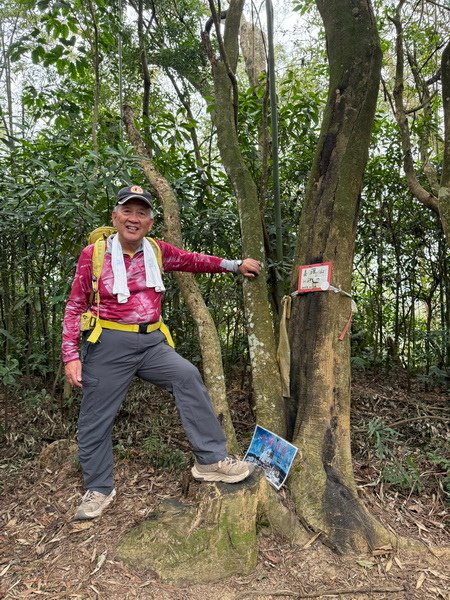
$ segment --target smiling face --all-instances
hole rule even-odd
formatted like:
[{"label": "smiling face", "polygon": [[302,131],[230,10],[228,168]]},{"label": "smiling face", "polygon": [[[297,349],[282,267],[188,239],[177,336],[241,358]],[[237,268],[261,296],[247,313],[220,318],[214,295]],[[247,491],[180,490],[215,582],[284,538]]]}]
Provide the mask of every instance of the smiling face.
[{"label": "smiling face", "polygon": [[150,207],[143,201],[134,198],[129,200],[124,205],[117,205],[112,214],[112,223],[117,230],[122,249],[126,252],[134,252],[139,248],[141,241],[151,229],[154,221]]}]

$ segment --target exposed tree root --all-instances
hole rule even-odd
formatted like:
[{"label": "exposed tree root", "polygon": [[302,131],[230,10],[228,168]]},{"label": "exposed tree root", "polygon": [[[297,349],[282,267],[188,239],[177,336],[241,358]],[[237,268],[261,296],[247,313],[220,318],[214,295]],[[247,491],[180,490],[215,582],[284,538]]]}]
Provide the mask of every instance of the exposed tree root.
[{"label": "exposed tree root", "polygon": [[[195,504],[184,504],[178,501],[164,501],[158,511],[149,515],[147,520],[127,534],[118,550],[118,557],[134,566],[147,568],[157,573],[162,580],[177,584],[213,582],[235,574],[249,575],[257,566],[257,532],[259,526],[269,526],[273,533],[303,549],[309,548],[319,537],[321,542],[339,552],[332,542],[332,533],[321,530],[306,529],[301,524],[302,514],[297,514],[283,505],[278,494],[268,483],[261,470],[257,469],[249,479],[239,484],[202,484],[199,488]],[[373,554],[394,554],[401,550],[421,555],[430,553],[440,561],[450,560],[450,547],[431,547],[417,540],[398,536],[370,517],[389,537],[383,547],[372,548]],[[45,448],[38,459],[41,469],[62,469],[77,470],[76,445],[73,440],[57,440]],[[325,590],[315,595],[304,595],[291,591],[258,592],[259,595],[290,595],[303,598],[350,593],[349,590]],[[350,591],[354,593],[364,593],[364,589]],[[379,591],[374,588],[371,593]]]},{"label": "exposed tree root", "polygon": [[[164,501],[156,512],[125,537],[118,550],[118,557],[131,565],[155,571],[162,580],[177,584],[214,582],[232,575],[247,575],[255,570],[257,563],[257,525],[268,525],[275,534],[290,542],[306,548],[320,536],[323,543],[333,548],[333,541],[325,531],[313,533],[303,528],[297,515],[282,504],[276,492],[267,482],[259,468],[247,481],[232,485],[212,483],[200,486],[196,504],[184,504],[178,501]],[[447,549],[432,549],[418,541],[395,536],[370,516],[372,526],[376,534],[373,539],[384,541],[386,545],[370,548],[375,553],[379,550],[394,554],[400,549],[421,553],[429,552],[438,557],[448,556]],[[311,595],[302,595],[295,592],[281,594],[304,598],[351,593],[401,592],[398,588],[378,590],[324,590]],[[367,552],[367,539],[363,545]],[[354,530],[348,534],[354,536]]]},{"label": "exposed tree root", "polygon": [[275,533],[294,543],[306,544],[310,536],[301,526],[295,516],[283,506],[259,469],[249,479],[239,484],[204,484],[200,487],[196,505],[185,505],[180,502],[164,502],[158,511],[126,536],[118,551],[119,558],[132,565],[149,568],[157,573],[162,580],[178,583],[200,583],[217,581],[234,574],[249,574],[255,569],[257,562],[257,523],[266,522]]}]

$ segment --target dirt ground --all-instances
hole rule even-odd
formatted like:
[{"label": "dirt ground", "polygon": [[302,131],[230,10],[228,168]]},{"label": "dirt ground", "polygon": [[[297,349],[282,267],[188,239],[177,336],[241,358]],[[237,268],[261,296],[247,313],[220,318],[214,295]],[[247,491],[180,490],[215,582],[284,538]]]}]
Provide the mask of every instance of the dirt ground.
[{"label": "dirt ground", "polygon": [[[355,473],[361,496],[374,515],[395,532],[420,540],[424,549],[417,553],[380,549],[372,556],[338,556],[321,543],[320,537],[311,534],[310,542],[300,549],[263,532],[260,536],[258,565],[254,573],[246,576],[235,576],[215,584],[178,587],[160,581],[154,572],[130,568],[116,558],[116,550],[123,535],[140,522],[165,498],[192,497],[198,484],[189,480],[188,464],[181,470],[153,466],[143,453],[133,448],[136,443],[130,432],[137,427],[129,415],[143,398],[137,389],[132,405],[122,414],[116,437],[116,486],[118,491],[115,503],[98,520],[78,523],[72,520],[82,490],[80,473],[71,458],[73,447],[58,452],[42,451],[54,437],[73,430],[62,427],[50,409],[40,408],[35,418],[17,410],[10,415],[12,434],[7,437],[0,463],[3,491],[0,501],[0,597],[10,599],[100,599],[222,600],[288,598],[330,598],[390,600],[450,598],[450,554],[441,554],[438,548],[450,545],[446,523],[448,512],[438,485],[419,494],[398,492],[380,482],[368,451],[355,448]],[[365,436],[361,425],[371,412],[391,414],[391,421],[403,418],[416,424],[426,420],[410,408],[428,403],[430,411],[438,407],[439,436],[447,424],[443,416],[448,397],[444,394],[405,393],[404,389],[366,379],[354,385],[357,420],[353,423],[356,443]],[[164,441],[185,453],[187,446],[171,408],[167,408],[160,421],[167,421],[170,427],[163,427]],[[49,418],[55,424],[42,435],[40,444],[34,445],[39,427],[42,431]],[[234,398],[235,403],[247,402],[245,394],[237,391]],[[147,413],[137,413],[143,424]],[[397,409],[393,414],[389,402],[394,402]],[[148,405],[149,414],[156,409]],[[22,450],[26,442],[28,455]]]}]

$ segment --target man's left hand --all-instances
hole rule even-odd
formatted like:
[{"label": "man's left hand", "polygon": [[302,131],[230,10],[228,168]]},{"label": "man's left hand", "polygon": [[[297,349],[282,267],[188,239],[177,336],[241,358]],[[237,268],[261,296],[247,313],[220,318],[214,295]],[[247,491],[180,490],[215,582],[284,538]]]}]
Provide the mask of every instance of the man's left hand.
[{"label": "man's left hand", "polygon": [[248,278],[254,278],[260,274],[261,270],[261,266],[259,261],[249,258],[245,258],[242,262],[238,269],[239,273]]}]

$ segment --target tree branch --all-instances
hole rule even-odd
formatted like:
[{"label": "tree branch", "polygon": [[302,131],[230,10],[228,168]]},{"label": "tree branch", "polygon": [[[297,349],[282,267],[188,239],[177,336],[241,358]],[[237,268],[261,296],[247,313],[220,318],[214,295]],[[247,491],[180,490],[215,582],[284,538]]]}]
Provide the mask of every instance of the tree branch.
[{"label": "tree branch", "polygon": [[150,97],[151,81],[145,44],[144,29],[144,22],[143,13],[144,9],[143,0],[139,0],[138,7],[138,34],[140,54],[141,67],[143,82],[143,90],[142,111],[143,127],[146,137],[146,146],[150,157],[151,156],[149,118],[149,109]]},{"label": "tree branch", "polygon": [[[238,121],[238,93],[237,80],[234,71],[230,65],[225,47],[224,41],[221,34],[220,27],[220,21],[216,9],[214,0],[209,0],[210,8],[215,27],[219,48],[220,57],[224,64],[229,78],[231,82],[233,99],[234,120],[236,129],[237,131]],[[231,13],[231,4],[229,9],[227,12],[226,29],[228,29],[228,18]]]},{"label": "tree branch", "polygon": [[395,108],[395,116],[400,132],[403,154],[403,164],[408,185],[409,188],[414,197],[431,210],[439,214],[438,204],[436,196],[426,190],[420,183],[417,177],[412,156],[411,141],[409,127],[405,109],[403,94],[404,88],[404,58],[403,35],[403,28],[401,20],[401,10],[405,0],[400,0],[395,13],[395,16],[390,18],[396,29],[396,66],[395,81],[393,93]]}]

